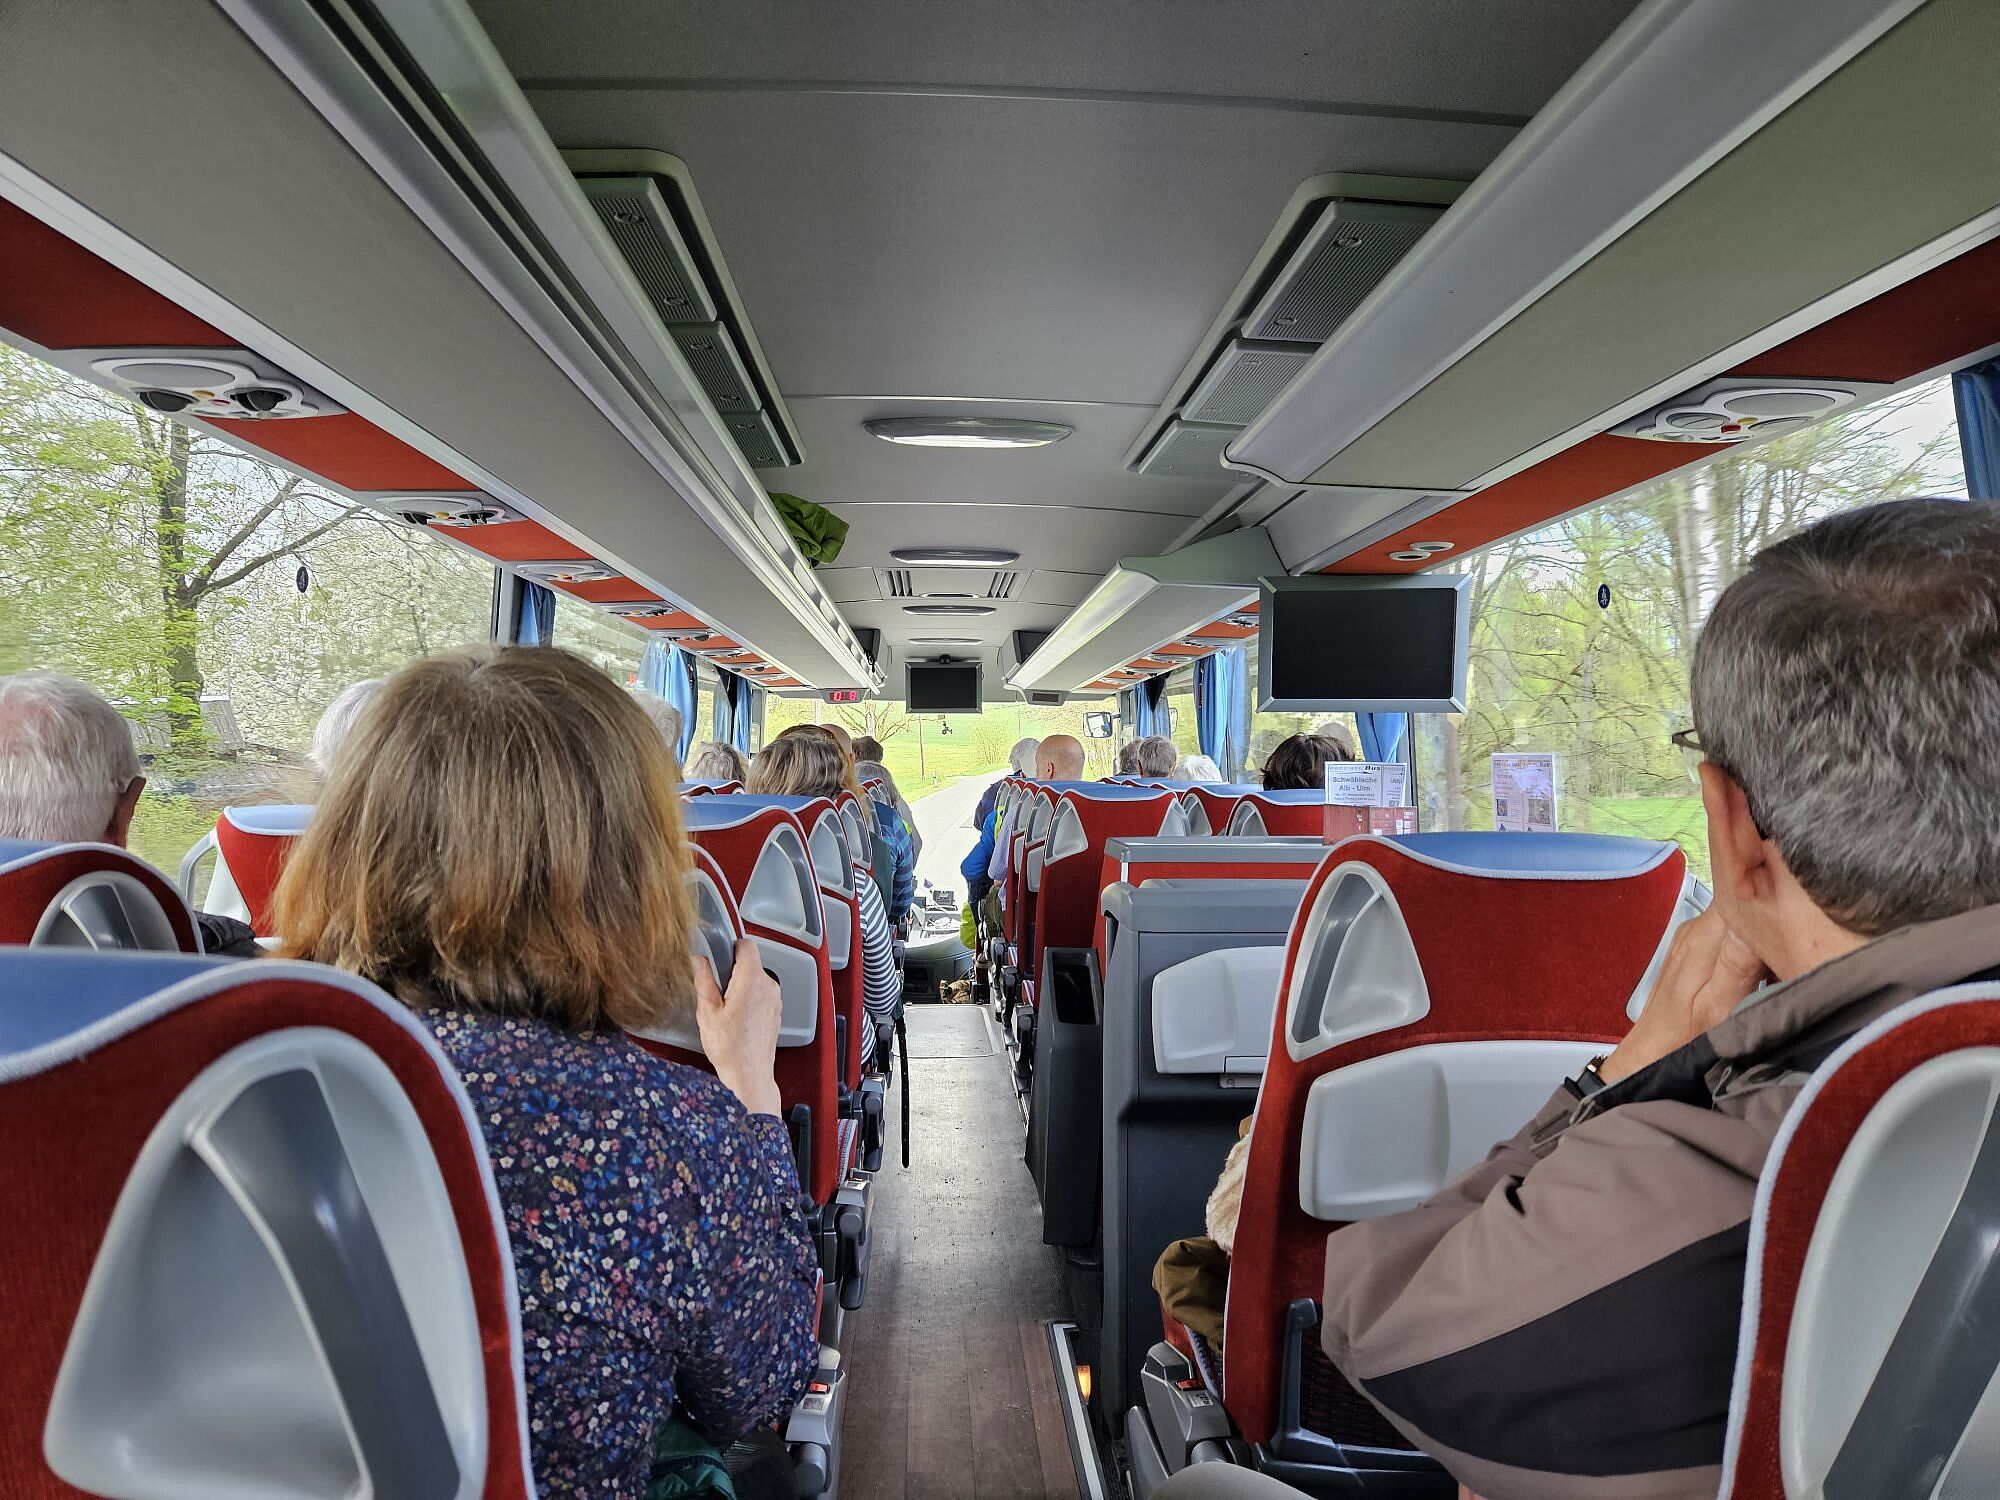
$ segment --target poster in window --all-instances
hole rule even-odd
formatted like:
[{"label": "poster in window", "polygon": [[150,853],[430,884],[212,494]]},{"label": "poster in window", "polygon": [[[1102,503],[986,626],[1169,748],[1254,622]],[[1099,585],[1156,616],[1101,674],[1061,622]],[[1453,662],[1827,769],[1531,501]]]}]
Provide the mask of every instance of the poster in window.
[{"label": "poster in window", "polygon": [[1502,831],[1555,832],[1558,826],[1557,784],[1554,752],[1495,753],[1491,758],[1491,781],[1495,828]]}]

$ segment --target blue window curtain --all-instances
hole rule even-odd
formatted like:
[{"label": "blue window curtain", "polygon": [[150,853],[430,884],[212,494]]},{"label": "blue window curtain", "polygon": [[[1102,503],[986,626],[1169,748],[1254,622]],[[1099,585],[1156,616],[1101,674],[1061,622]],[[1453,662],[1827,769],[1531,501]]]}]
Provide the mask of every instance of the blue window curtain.
[{"label": "blue window curtain", "polygon": [[1376,762],[1397,760],[1406,734],[1408,717],[1405,713],[1363,713],[1356,714],[1363,760]]},{"label": "blue window curtain", "polygon": [[1955,404],[1968,494],[1971,498],[1986,500],[2000,499],[2000,360],[1994,360],[1957,372],[1953,378]]},{"label": "blue window curtain", "polygon": [[[747,755],[752,754],[755,716],[754,695],[758,690],[738,674],[724,672],[720,681],[727,697],[727,725],[721,738]],[[718,717],[722,712],[722,695],[718,694]]]},{"label": "blue window curtain", "polygon": [[543,585],[521,578],[517,583],[515,618],[512,623],[511,639],[515,644],[545,646],[552,643],[556,601],[553,590]]},{"label": "blue window curtain", "polygon": [[1118,718],[1121,724],[1136,725],[1137,719],[1137,712],[1134,702],[1135,694],[1133,689],[1128,688],[1120,691],[1117,696]]},{"label": "blue window curtain", "polygon": [[1165,687],[1165,675],[1147,678],[1133,687],[1133,719],[1136,736],[1142,737],[1165,732],[1166,716],[1160,709]]},{"label": "blue window curtain", "polygon": [[1221,695],[1221,673],[1218,655],[1212,654],[1198,659],[1193,669],[1193,691],[1197,737],[1200,751],[1221,766],[1225,763],[1226,701]]},{"label": "blue window curtain", "polygon": [[737,679],[727,671],[719,673],[717,687],[712,696],[711,721],[709,728],[709,737],[720,743],[732,743],[733,705],[731,685]]},{"label": "blue window curtain", "polygon": [[1235,781],[1240,777],[1242,764],[1248,753],[1249,725],[1249,706],[1246,682],[1247,651],[1240,646],[1214,654],[1216,682],[1215,694],[1219,707],[1221,750],[1209,752],[1204,741],[1204,753],[1212,754],[1227,781]]},{"label": "blue window curtain", "polygon": [[685,764],[699,726],[695,723],[698,706],[697,659],[671,642],[656,638],[649,641],[642,656],[639,671],[640,685],[664,699],[679,712],[682,726],[675,754]]}]

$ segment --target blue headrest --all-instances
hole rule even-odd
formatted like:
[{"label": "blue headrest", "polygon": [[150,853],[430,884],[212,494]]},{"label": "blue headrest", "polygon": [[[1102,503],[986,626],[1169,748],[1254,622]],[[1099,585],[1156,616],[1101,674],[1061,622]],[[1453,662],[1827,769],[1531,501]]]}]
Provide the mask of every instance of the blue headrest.
[{"label": "blue headrest", "polygon": [[268,804],[226,808],[225,812],[231,822],[243,831],[256,834],[279,836],[295,836],[305,833],[315,808],[309,804]]},{"label": "blue headrest", "polygon": [[0,868],[19,860],[30,857],[52,848],[59,847],[55,843],[15,839],[0,839]]},{"label": "blue headrest", "polygon": [[744,796],[731,795],[727,796],[702,796],[684,799],[681,804],[683,823],[690,828],[715,828],[732,826],[750,820],[760,810],[755,799]]},{"label": "blue headrest", "polygon": [[1104,800],[1139,800],[1156,798],[1164,794],[1165,789],[1151,786],[1117,786],[1099,782],[1077,781],[1053,781],[1039,784],[1058,796],[1066,793],[1089,799]]},{"label": "blue headrest", "polygon": [[1249,787],[1244,789],[1246,793],[1254,793],[1274,804],[1287,805],[1299,805],[1323,802],[1325,797],[1324,787],[1268,789],[1260,787]]},{"label": "blue headrest", "polygon": [[109,952],[9,947],[0,949],[0,1058],[18,1054],[81,1030],[191,976],[229,965],[231,960],[146,952]]},{"label": "blue headrest", "polygon": [[757,808],[766,807],[783,808],[801,816],[816,805],[823,808],[831,803],[831,798],[768,794],[745,794],[734,795],[728,800],[735,805]]},{"label": "blue headrest", "polygon": [[1252,793],[1262,793],[1263,789],[1256,784],[1211,782],[1196,782],[1187,784],[1192,788],[1197,788],[1218,794],[1240,796]]},{"label": "blue headrest", "polygon": [[1625,836],[1573,833],[1541,833],[1464,831],[1393,835],[1390,840],[1424,859],[1470,871],[1578,875],[1634,873],[1654,866],[1673,845],[1659,841]]}]

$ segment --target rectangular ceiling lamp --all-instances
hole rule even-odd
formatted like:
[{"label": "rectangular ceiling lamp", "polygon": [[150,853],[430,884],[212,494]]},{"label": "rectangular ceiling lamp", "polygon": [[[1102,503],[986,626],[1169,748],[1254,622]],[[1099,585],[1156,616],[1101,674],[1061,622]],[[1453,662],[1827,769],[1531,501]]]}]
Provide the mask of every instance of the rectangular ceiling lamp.
[{"label": "rectangular ceiling lamp", "polygon": [[1204,480],[1214,483],[1239,483],[1258,477],[1241,471],[1225,468],[1222,462],[1223,449],[1240,434],[1242,429],[1234,426],[1188,422],[1177,418],[1168,422],[1154,443],[1133,467],[1138,472],[1159,477]]},{"label": "rectangular ceiling lamp", "polygon": [[715,324],[719,313],[656,183],[648,177],[584,177],[578,183],[666,326]]},{"label": "rectangular ceiling lamp", "polygon": [[1328,339],[1417,242],[1444,211],[1438,206],[1332,199],[1325,206],[1303,242],[1247,316],[1244,333],[1251,339],[1321,343]]},{"label": "rectangular ceiling lamp", "polygon": [[1226,345],[1212,366],[1191,391],[1184,408],[1184,417],[1193,421],[1243,427],[1256,418],[1272,402],[1309,359],[1313,351],[1310,345],[1238,339]]}]

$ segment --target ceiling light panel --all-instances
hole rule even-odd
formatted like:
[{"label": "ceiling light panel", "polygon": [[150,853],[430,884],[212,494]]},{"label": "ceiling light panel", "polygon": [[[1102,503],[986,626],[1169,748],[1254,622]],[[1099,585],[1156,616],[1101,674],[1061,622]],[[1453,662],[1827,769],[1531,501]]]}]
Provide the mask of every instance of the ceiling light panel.
[{"label": "ceiling light panel", "polygon": [[986,616],[996,612],[993,606],[981,604],[928,604],[908,604],[903,606],[904,612],[912,615],[927,616]]},{"label": "ceiling light panel", "polygon": [[1021,553],[1008,549],[980,547],[942,547],[901,547],[893,549],[890,554],[895,561],[911,566],[934,567],[1003,568],[1019,562]]},{"label": "ceiling light panel", "polygon": [[1066,424],[1017,418],[911,416],[875,419],[864,422],[865,429],[878,438],[901,445],[966,449],[1012,449],[1042,447],[1068,437],[1073,429]]}]

